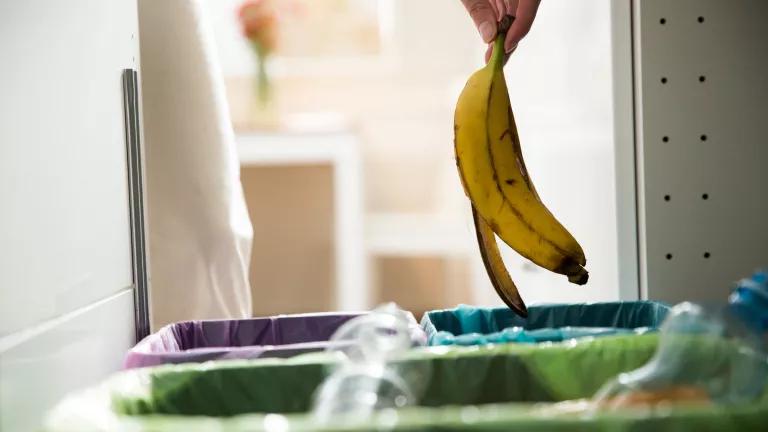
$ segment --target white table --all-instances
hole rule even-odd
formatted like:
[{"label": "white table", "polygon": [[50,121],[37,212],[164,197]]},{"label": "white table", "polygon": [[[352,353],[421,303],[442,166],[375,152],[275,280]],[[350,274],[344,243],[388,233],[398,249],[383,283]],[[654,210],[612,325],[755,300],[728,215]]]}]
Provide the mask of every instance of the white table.
[{"label": "white table", "polygon": [[353,311],[368,310],[371,306],[368,284],[367,263],[363,239],[364,232],[363,215],[363,179],[358,137],[348,130],[311,132],[290,130],[277,132],[259,132],[239,133],[237,137],[240,166],[292,166],[328,164],[333,170],[335,275],[335,298],[337,310]]}]

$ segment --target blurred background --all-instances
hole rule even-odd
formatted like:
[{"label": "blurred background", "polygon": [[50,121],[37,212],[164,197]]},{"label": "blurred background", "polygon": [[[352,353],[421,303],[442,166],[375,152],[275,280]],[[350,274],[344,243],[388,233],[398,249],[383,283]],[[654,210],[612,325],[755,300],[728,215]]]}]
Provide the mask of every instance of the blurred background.
[{"label": "blurred background", "polygon": [[[415,313],[462,303],[501,304],[486,277],[475,242],[469,207],[456,172],[453,150],[453,108],[468,75],[481,66],[485,47],[459,0],[272,0],[276,13],[273,51],[261,61],[269,80],[268,103],[259,105],[255,89],[260,62],[241,29],[238,12],[243,0],[205,0],[227,89],[229,107],[238,142],[243,186],[255,232],[250,275],[254,315],[369,307],[383,301],[394,301]],[[604,0],[544,1],[532,30],[508,62],[505,72],[527,164],[541,197],[586,250],[591,278],[587,286],[573,286],[563,277],[539,269],[503,246],[504,258],[525,300],[530,303],[609,300],[618,298],[614,168],[611,91],[610,3]]]}]

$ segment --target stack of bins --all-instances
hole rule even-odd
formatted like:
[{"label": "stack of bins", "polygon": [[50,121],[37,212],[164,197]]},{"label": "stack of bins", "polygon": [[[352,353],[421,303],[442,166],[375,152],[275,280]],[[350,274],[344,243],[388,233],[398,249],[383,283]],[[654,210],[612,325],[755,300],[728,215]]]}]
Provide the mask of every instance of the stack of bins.
[{"label": "stack of bins", "polygon": [[[295,357],[162,366],[123,371],[96,387],[68,397],[49,416],[46,430],[145,430],[150,431],[223,430],[231,431],[338,430],[497,430],[502,431],[555,430],[615,431],[656,429],[667,430],[763,430],[768,414],[768,396],[758,403],[727,409],[715,406],[669,408],[657,411],[607,413],[585,418],[558,409],[557,402],[589,398],[608,380],[620,373],[638,368],[650,359],[658,345],[658,335],[652,332],[646,334],[621,334],[582,338],[566,343],[493,343],[482,342],[483,347],[443,346],[409,351],[400,362],[429,372],[418,406],[380,413],[362,422],[319,426],[310,413],[313,393],[329,374],[337,359],[325,353],[311,353]],[[637,310],[657,307],[660,321],[667,308],[643,302],[635,310],[625,303],[615,305],[613,321],[571,321],[574,317],[590,315],[573,311],[580,309],[594,309],[594,305],[549,306],[548,314],[532,306],[528,325],[511,325],[531,330],[563,327],[656,327],[647,317],[640,319]],[[510,326],[500,311],[478,314],[488,318],[486,327],[448,327],[448,322],[461,323],[467,307],[450,311],[433,311],[424,316],[423,325],[432,338],[440,331],[455,330],[454,337],[477,332],[497,333]],[[718,345],[704,344],[700,361],[722,357],[704,350],[730,351],[733,347],[724,342]],[[437,316],[450,317],[454,311],[458,318],[441,321]],[[558,308],[572,312],[555,314],[550,311]],[[547,321],[558,315],[562,321]]]}]

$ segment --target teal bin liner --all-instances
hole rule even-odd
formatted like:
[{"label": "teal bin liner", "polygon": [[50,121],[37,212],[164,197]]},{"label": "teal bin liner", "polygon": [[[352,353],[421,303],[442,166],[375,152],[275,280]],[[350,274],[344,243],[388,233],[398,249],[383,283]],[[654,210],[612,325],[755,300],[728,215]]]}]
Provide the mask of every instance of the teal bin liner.
[{"label": "teal bin liner", "polygon": [[463,345],[467,346],[500,343],[529,343],[554,342],[590,336],[595,337],[623,334],[638,334],[657,330],[669,311],[669,307],[662,303],[650,301],[615,302],[535,305],[528,308],[529,317],[523,318],[518,316],[507,307],[485,308],[462,305],[454,309],[438,310],[427,312],[422,319],[422,325],[428,337],[428,345]]}]

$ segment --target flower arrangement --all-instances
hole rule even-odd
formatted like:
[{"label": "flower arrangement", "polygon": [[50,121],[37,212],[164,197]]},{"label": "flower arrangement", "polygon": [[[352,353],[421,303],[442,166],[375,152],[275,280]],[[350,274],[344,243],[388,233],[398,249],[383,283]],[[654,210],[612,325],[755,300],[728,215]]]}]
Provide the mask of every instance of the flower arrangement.
[{"label": "flower arrangement", "polygon": [[257,65],[255,89],[257,100],[262,109],[270,103],[271,87],[266,64],[269,57],[274,50],[276,43],[277,18],[275,8],[272,0],[245,0],[238,9],[238,16],[242,29],[242,33],[247,39],[253,50],[256,57]]}]

